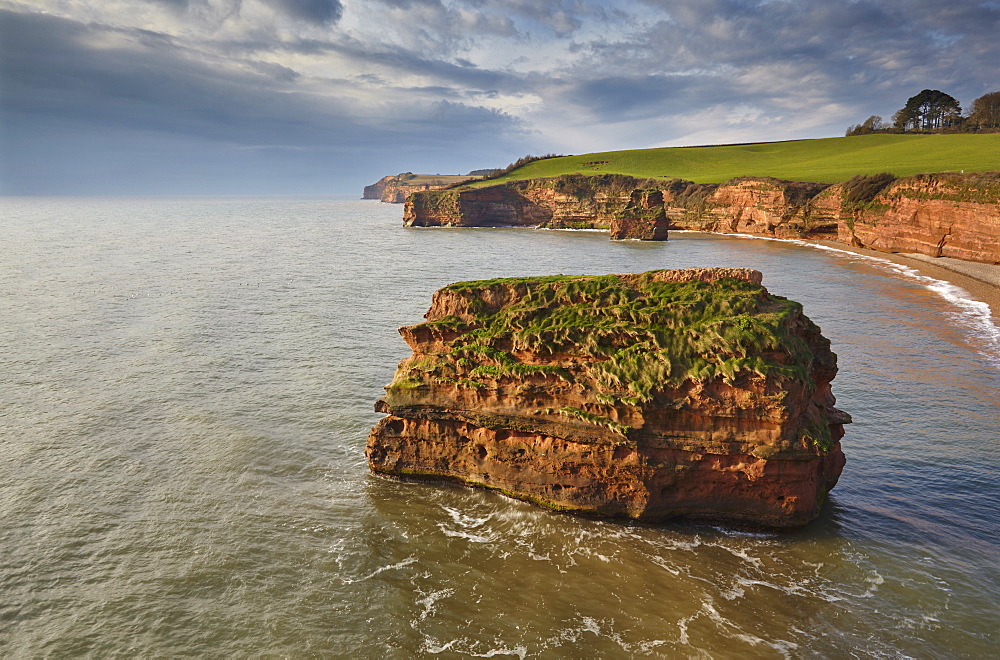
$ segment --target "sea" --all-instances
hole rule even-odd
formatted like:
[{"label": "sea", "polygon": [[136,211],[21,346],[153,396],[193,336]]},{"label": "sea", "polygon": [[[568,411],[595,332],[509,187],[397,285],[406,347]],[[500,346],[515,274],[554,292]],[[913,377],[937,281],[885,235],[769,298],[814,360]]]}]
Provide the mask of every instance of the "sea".
[{"label": "sea", "polygon": [[[956,287],[885,260],[794,242],[673,231],[667,243],[610,242],[605,232],[488,228],[403,228],[401,206],[343,198],[8,198],[0,206],[0,657],[154,657],[535,658],[985,658],[1000,654],[1000,334],[988,306]],[[381,417],[372,408],[408,350],[396,328],[420,322],[435,290],[452,282],[503,276],[627,273],[668,267],[755,267],[771,292],[797,300],[832,342],[841,369],[832,386],[840,407],[854,416],[842,444],[849,462],[818,519],[797,532],[755,533],[705,525],[628,523],[555,514],[489,491],[389,480],[370,474],[363,453],[368,431]]]}]

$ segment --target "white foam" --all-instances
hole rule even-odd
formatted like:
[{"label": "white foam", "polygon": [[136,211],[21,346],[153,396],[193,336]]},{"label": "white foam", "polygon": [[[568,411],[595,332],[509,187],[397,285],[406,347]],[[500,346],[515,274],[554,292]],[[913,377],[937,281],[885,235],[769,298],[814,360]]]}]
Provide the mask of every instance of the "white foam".
[{"label": "white foam", "polygon": [[744,548],[734,549],[724,544],[711,543],[706,545],[717,547],[727,551],[758,569],[762,569],[762,560],[756,557],[750,556]]},{"label": "white foam", "polygon": [[467,638],[457,638],[444,643],[432,637],[424,635],[421,650],[426,653],[435,655],[447,652],[465,657],[473,657],[490,658],[498,656],[516,656],[522,660],[528,656],[528,648],[523,645],[512,646],[502,645],[480,652],[471,650],[480,644],[471,641]]},{"label": "white foam", "polygon": [[362,577],[357,579],[345,578],[341,578],[345,584],[352,584],[370,579],[386,571],[403,568],[417,562],[417,557],[410,557],[398,563],[381,567]]},{"label": "white foam", "polygon": [[873,571],[874,575],[865,579],[871,585],[865,593],[861,595],[862,598],[866,598],[874,596],[875,592],[878,591],[880,585],[884,584],[884,579],[877,571]]},{"label": "white foam", "polygon": [[714,622],[722,634],[755,647],[762,645],[770,646],[781,653],[785,657],[791,657],[789,650],[799,648],[794,643],[783,641],[773,643],[763,638],[744,631],[736,624],[725,617],[716,609],[711,601],[706,600],[702,602],[701,612],[705,613],[710,620]]},{"label": "white foam", "polygon": [[436,605],[438,601],[451,596],[455,593],[455,589],[449,588],[428,593],[416,603],[424,608],[418,617],[417,621],[421,621],[434,614],[438,610]]},{"label": "white foam", "polygon": [[651,562],[675,576],[679,576],[681,572],[678,568],[671,564],[664,558],[654,556],[649,558]]},{"label": "white foam", "polygon": [[489,514],[483,517],[472,516],[464,513],[456,509],[446,506],[441,507],[449,514],[454,522],[462,527],[471,528],[477,528],[489,521],[493,516],[493,514]]},{"label": "white foam", "polygon": [[439,524],[438,526],[446,536],[464,539],[473,543],[491,543],[496,539],[492,536],[486,536],[472,533],[461,530],[454,530],[447,528],[444,524]]},{"label": "white foam", "polygon": [[511,647],[504,646],[489,650],[483,653],[476,653],[468,652],[468,655],[476,657],[490,658],[496,656],[500,656],[515,655],[523,660],[527,656],[528,652],[527,648],[520,644],[519,646]]},{"label": "white foam", "polygon": [[581,627],[582,631],[591,633],[597,636],[601,636],[601,626],[599,622],[592,617],[586,616],[582,616],[581,619],[583,625]]},{"label": "white foam", "polygon": [[727,600],[731,601],[738,598],[742,598],[745,594],[745,590],[738,585],[734,585],[733,587],[727,590],[721,590],[720,595]]},{"label": "white foam", "polygon": [[754,531],[749,529],[729,528],[723,526],[711,525],[707,526],[727,537],[740,538],[769,539],[779,538],[781,533],[762,531]]},{"label": "white foam", "polygon": [[741,587],[748,587],[759,586],[768,588],[782,592],[788,595],[805,596],[813,595],[807,590],[799,585],[785,586],[766,581],[740,577],[736,580]]},{"label": "white foam", "polygon": [[455,639],[443,644],[431,639],[432,638],[425,637],[422,644],[423,650],[431,654],[439,654],[450,649],[453,646],[460,640]]},{"label": "white foam", "polygon": [[867,261],[892,274],[922,285],[956,307],[960,310],[952,315],[952,320],[971,332],[976,340],[974,344],[982,355],[988,359],[996,368],[1000,369],[1000,328],[994,322],[990,304],[975,299],[969,292],[949,282],[924,275],[914,268],[897,263],[885,258],[862,254],[834,247],[797,239],[788,239],[737,233],[732,234],[713,232],[692,232],[676,230],[683,233],[704,233],[755,240],[763,240],[789,243],[844,255],[854,259]]}]

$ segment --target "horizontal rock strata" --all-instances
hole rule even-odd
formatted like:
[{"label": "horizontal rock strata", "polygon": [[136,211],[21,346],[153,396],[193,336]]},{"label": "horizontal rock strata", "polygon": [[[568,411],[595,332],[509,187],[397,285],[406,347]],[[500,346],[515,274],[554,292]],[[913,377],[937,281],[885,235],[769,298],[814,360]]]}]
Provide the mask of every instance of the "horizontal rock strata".
[{"label": "horizontal rock strata", "polygon": [[662,206],[662,192],[651,186],[658,182],[619,175],[603,175],[593,177],[573,176],[512,182],[507,184],[478,188],[459,188],[412,196],[404,210],[404,226],[526,226],[555,229],[611,229],[613,238],[628,238],[644,240],[665,240],[667,236],[667,218]]},{"label": "horizontal rock strata", "polygon": [[412,195],[404,211],[405,226],[518,226],[609,229],[613,238],[665,239],[668,228],[726,233],[743,233],[784,238],[827,239],[886,252],[910,252],[994,264],[1000,263],[1000,173],[952,174],[947,173],[894,179],[891,175],[862,176],[832,185],[763,178],[740,178],[721,184],[700,184],[679,180],[638,179],[620,175],[566,175],[555,178],[511,182],[488,187],[451,189]]},{"label": "horizontal rock strata", "polygon": [[838,367],[828,342],[796,303],[767,293],[758,271],[743,269],[684,269],[595,277],[556,276],[457,283],[436,292],[424,323],[399,329],[414,353],[402,362],[376,409],[388,415],[372,429],[366,452],[372,471],[385,475],[455,481],[489,488],[555,509],[655,521],[676,517],[778,528],[800,526],[815,517],[827,492],[835,485],[845,462],[839,442],[849,416],[835,408],[830,386]]},{"label": "horizontal rock strata", "polygon": [[417,192],[436,191],[468,181],[476,177],[451,175],[415,175],[411,173],[403,173],[396,175],[385,176],[376,183],[364,187],[362,199],[376,199],[388,203],[403,203],[413,194]]},{"label": "horizontal rock strata", "polygon": [[[838,226],[839,239],[848,244],[889,252],[911,252],[937,257],[950,257],[971,261],[1000,264],[1000,173],[963,175],[951,174],[917,176],[893,181],[870,201],[845,210]],[[829,194],[842,193],[843,184]]]}]

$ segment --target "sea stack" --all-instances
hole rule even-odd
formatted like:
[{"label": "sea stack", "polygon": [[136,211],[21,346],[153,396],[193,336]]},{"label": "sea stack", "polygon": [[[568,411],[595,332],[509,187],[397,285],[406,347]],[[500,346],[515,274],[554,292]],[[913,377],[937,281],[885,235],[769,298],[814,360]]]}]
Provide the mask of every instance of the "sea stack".
[{"label": "sea stack", "polygon": [[819,328],[803,314],[801,305],[766,291],[759,271],[735,268],[657,270],[626,275],[533,277],[457,283],[436,291],[424,323],[399,329],[414,354],[402,361],[375,410],[388,414],[371,431],[366,452],[372,471],[384,475],[451,481],[495,489],[507,495],[559,510],[652,521],[676,518],[769,528],[799,527],[817,516],[828,491],[835,485],[846,461],[839,443],[850,415],[836,409],[830,384],[837,372],[836,357]]}]

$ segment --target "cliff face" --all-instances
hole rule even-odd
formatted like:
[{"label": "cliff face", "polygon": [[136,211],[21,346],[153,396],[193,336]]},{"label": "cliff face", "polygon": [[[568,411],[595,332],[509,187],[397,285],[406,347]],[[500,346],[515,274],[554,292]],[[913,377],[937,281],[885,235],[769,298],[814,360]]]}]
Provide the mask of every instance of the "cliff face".
[{"label": "cliff face", "polygon": [[666,240],[667,224],[660,191],[639,187],[649,181],[615,175],[592,177],[569,175],[553,179],[526,180],[483,188],[451,190],[413,196],[404,210],[404,226],[536,226],[546,228],[612,229],[612,238],[652,240]]},{"label": "cliff face", "polygon": [[938,257],[942,256],[988,263],[1000,263],[1000,173],[972,175],[926,175],[897,180],[884,189],[870,202],[851,209],[845,207],[839,229],[839,239],[846,243],[888,252],[914,252]]},{"label": "cliff face", "polygon": [[621,212],[614,215],[610,221],[610,236],[612,240],[667,240],[668,234],[668,223],[665,211],[662,191],[656,190],[634,190],[630,195],[630,199]]},{"label": "cliff face", "polygon": [[[866,186],[880,177],[859,177],[833,186],[764,178],[741,178],[722,184],[696,184],[684,181],[641,180],[615,175],[592,177],[569,175],[557,178],[515,182],[484,188],[458,189],[414,195],[407,203],[403,222],[408,226],[526,226],[611,229],[612,238],[641,238],[654,241],[666,237],[666,223],[672,228],[725,233],[744,233],[785,238],[826,238],[886,252],[912,252],[1000,264],[1000,173],[963,175],[949,174],[924,175],[891,181],[891,176],[870,190],[880,190],[876,195],[865,194]],[[660,199],[664,218],[660,218]]]},{"label": "cliff face", "polygon": [[384,177],[374,184],[364,187],[363,199],[379,199],[383,202],[390,203],[403,203],[414,193],[441,190],[470,180],[471,176],[447,175],[417,175],[408,172]]},{"label": "cliff face", "polygon": [[803,315],[799,304],[771,295],[760,285],[761,273],[745,269],[690,269],[611,276],[522,278],[455,284],[436,292],[424,323],[399,329],[414,353],[402,362],[376,409],[389,414],[372,429],[366,453],[373,471],[390,475],[452,480],[490,488],[553,508],[654,521],[680,517],[775,527],[800,526],[817,515],[826,492],[835,485],[845,461],[839,442],[849,416],[835,409],[830,383],[836,373],[836,358],[819,329]]},{"label": "cliff face", "polygon": [[584,228],[611,229],[612,238],[666,239],[667,224],[675,228],[706,231],[760,233],[778,236],[836,235],[837,217],[824,209],[812,209],[807,202],[826,185],[783,181],[772,179],[741,179],[722,185],[700,185],[678,180],[668,182],[615,175],[592,176],[568,175],[557,178],[520,181],[483,188],[453,190],[413,197],[404,211],[404,224],[408,226],[537,226],[549,228]]},{"label": "cliff face", "polygon": [[389,181],[394,179],[397,177],[389,176],[385,176],[375,183],[364,187],[363,194],[363,199],[382,199],[382,193]]},{"label": "cliff face", "polygon": [[381,201],[388,203],[403,203],[413,194],[417,192],[433,191],[443,189],[452,184],[426,185],[414,185],[396,181],[389,181],[381,193]]},{"label": "cliff face", "polygon": [[404,226],[537,226],[550,220],[553,213],[550,208],[537,204],[514,189],[503,186],[494,186],[464,191],[448,190],[431,195],[427,194],[416,194],[408,201],[404,210]]},{"label": "cliff face", "polygon": [[835,237],[837,229],[837,216],[825,208],[812,206],[809,202],[827,185],[762,178],[742,178],[717,186],[699,186],[684,182],[674,183],[665,194],[666,211],[674,228],[725,233],[744,233],[770,235],[777,237]]}]

